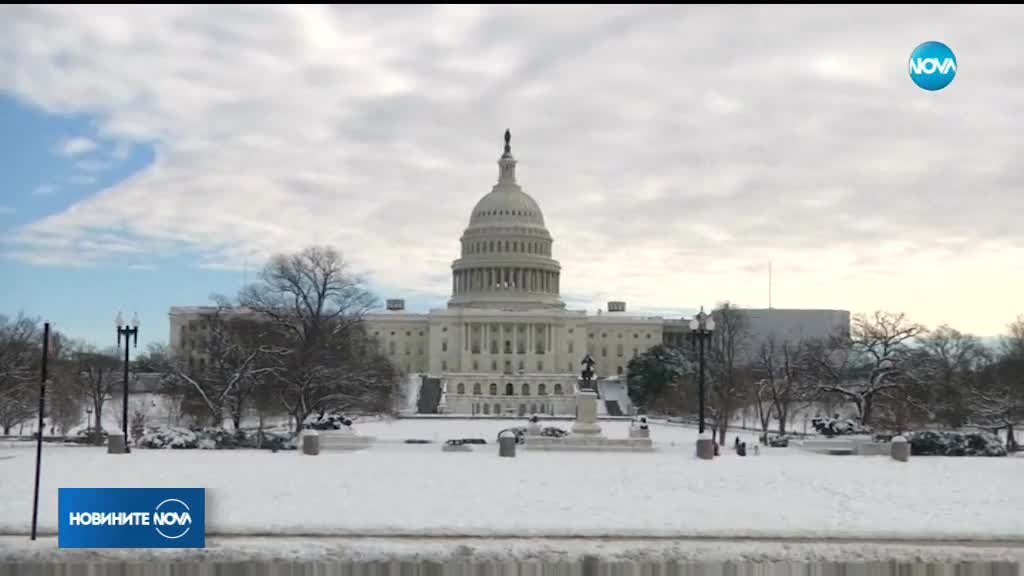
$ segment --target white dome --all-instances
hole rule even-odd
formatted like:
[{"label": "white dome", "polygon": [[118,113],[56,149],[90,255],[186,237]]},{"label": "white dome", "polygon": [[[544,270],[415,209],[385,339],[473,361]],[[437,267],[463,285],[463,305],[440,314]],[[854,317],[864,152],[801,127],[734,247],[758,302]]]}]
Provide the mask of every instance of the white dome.
[{"label": "white dome", "polygon": [[479,200],[472,212],[469,227],[485,226],[492,223],[506,225],[512,223],[521,223],[544,227],[543,215],[537,202],[516,184],[506,185],[499,183],[492,191]]},{"label": "white dome", "polygon": [[515,174],[516,162],[510,151],[510,133],[506,130],[504,154],[499,159],[499,180],[491,191],[478,201],[471,214],[470,221],[461,239],[461,257],[453,263],[453,295],[448,306],[512,309],[565,308],[559,294],[560,265],[552,257],[552,237],[545,227],[543,215],[537,202],[516,183]]}]

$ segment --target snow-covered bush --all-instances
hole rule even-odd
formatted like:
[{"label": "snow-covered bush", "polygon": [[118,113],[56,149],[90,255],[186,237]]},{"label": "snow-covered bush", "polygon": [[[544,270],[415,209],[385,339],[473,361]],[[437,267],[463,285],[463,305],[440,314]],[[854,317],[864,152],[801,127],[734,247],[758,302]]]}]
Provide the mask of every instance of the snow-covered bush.
[{"label": "snow-covered bush", "polygon": [[912,455],[972,456],[1007,456],[1007,451],[1001,441],[996,435],[986,432],[927,431],[918,431],[908,435]]},{"label": "snow-covered bush", "polygon": [[844,435],[871,434],[871,428],[863,425],[853,420],[827,417],[816,417],[812,419],[812,427],[819,433],[829,437]]},{"label": "snow-covered bush", "polygon": [[177,427],[160,427],[146,430],[144,434],[135,440],[135,444],[140,447],[146,448],[159,449],[169,448],[174,449],[193,449],[199,446],[200,437],[194,432],[185,428]]},{"label": "snow-covered bush", "polygon": [[226,430],[222,428],[204,428],[196,431],[197,435],[203,440],[210,440],[213,444],[213,448],[222,449],[232,449],[242,447],[248,447],[254,445],[243,430]]},{"label": "snow-covered bush", "polygon": [[282,428],[280,429],[268,429],[264,430],[261,445],[262,449],[279,450],[289,450],[298,449],[300,438],[288,430]]},{"label": "snow-covered bush", "polygon": [[304,420],[303,427],[307,429],[320,430],[338,430],[352,426],[352,421],[340,414],[320,414],[318,415],[311,415]]}]

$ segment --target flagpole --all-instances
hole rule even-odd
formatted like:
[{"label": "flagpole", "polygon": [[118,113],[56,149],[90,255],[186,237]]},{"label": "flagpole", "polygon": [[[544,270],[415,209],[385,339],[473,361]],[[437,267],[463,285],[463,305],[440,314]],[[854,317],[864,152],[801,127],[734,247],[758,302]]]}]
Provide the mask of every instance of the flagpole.
[{"label": "flagpole", "polygon": [[43,351],[41,365],[41,375],[37,437],[37,445],[35,475],[33,511],[31,536],[31,540],[36,541],[41,467],[41,456],[44,427],[45,393],[47,377],[47,362],[49,353],[50,335],[50,325],[47,321],[44,325],[43,344]]}]

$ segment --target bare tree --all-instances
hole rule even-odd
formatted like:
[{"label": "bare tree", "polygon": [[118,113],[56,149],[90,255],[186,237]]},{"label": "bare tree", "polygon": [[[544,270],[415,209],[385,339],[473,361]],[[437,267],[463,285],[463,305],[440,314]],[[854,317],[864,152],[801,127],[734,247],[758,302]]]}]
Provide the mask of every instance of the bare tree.
[{"label": "bare tree", "polygon": [[259,364],[261,356],[267,354],[272,348],[263,342],[268,326],[255,317],[237,309],[221,298],[215,310],[200,321],[204,324],[203,336],[197,339],[195,350],[203,354],[203,365],[197,368],[183,357],[171,362],[171,369],[174,379],[199,397],[213,426],[222,427],[226,413],[230,414],[236,430],[240,428],[244,408],[263,374],[275,368]]},{"label": "bare tree", "polygon": [[755,369],[758,379],[754,389],[754,398],[764,437],[767,438],[771,418],[773,414],[777,418],[779,435],[785,435],[787,422],[793,405],[804,397],[805,386],[804,367],[806,347],[802,341],[780,341],[774,336],[770,336],[762,343],[755,360]]},{"label": "bare tree", "polygon": [[810,359],[818,380],[817,385],[819,392],[838,394],[854,404],[857,410],[859,419],[864,426],[870,425],[875,401],[883,394],[904,387],[912,377],[912,372],[909,368],[910,342],[926,332],[921,325],[909,321],[905,314],[877,311],[871,316],[859,315],[855,316],[850,335],[838,335],[814,346]]},{"label": "bare tree", "polygon": [[995,431],[1006,429],[1007,438],[1006,442],[1008,451],[1016,451],[1019,447],[1014,433],[1024,420],[1024,315],[1009,325],[1009,334],[1002,339],[998,355],[969,390],[968,394],[972,424]]},{"label": "bare tree", "polygon": [[746,359],[750,335],[749,321],[741,310],[727,302],[719,306],[713,313],[715,328],[706,356],[707,366],[710,378],[710,406],[719,436],[719,443],[724,445],[730,419],[736,408],[742,404],[746,392],[751,385],[751,375]]},{"label": "bare tree", "polygon": [[270,318],[276,328],[275,374],[282,404],[294,419],[296,431],[300,431],[306,418],[311,414],[328,410],[356,409],[373,403],[380,384],[380,361],[367,362],[370,343],[362,323],[365,313],[376,304],[376,299],[365,287],[361,279],[348,271],[339,252],[329,247],[312,247],[295,254],[274,256],[261,273],[261,283],[246,287],[241,296],[242,305]]},{"label": "bare tree", "polygon": [[38,320],[29,318],[20,313],[15,319],[10,319],[6,316],[0,315],[0,422],[4,435],[9,434],[12,427],[28,419],[33,415],[39,394],[35,391],[34,381],[38,376],[38,363],[40,359],[39,326]]},{"label": "bare tree", "polygon": [[75,366],[76,376],[75,381],[76,387],[87,403],[92,409],[93,421],[90,425],[93,437],[92,442],[97,445],[102,443],[103,417],[103,409],[107,402],[112,400],[115,387],[122,381],[118,378],[120,364],[116,349],[109,348],[101,352],[96,350],[93,346],[80,342],[75,342],[70,345],[70,353]]},{"label": "bare tree", "polygon": [[977,337],[963,333],[943,324],[920,339],[921,349],[913,362],[914,380],[920,384],[912,392],[910,401],[917,407],[931,416],[955,428],[963,426],[969,418],[967,395],[989,360],[989,353]]}]

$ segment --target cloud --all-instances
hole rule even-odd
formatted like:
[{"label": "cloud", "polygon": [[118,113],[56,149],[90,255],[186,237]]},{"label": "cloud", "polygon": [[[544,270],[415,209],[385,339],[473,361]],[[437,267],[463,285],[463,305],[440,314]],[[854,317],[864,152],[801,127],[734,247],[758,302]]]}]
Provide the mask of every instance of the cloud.
[{"label": "cloud", "polygon": [[[1024,242],[1018,215],[1024,212],[1024,175],[1014,155],[1023,125],[1024,75],[1004,57],[1024,47],[1016,32],[1024,22],[1021,11],[996,6],[852,7],[840,19],[827,7],[744,6],[474,7],[453,6],[89,7],[26,6],[8,10],[0,27],[0,88],[55,113],[97,115],[99,140],[138,145],[156,142],[156,160],[142,173],[15,231],[19,255],[84,252],[90,262],[112,257],[118,245],[96,239],[100,234],[132,235],[168,254],[187,252],[198,266],[242,268],[271,253],[317,242],[334,244],[385,293],[399,296],[412,287],[442,304],[451,284],[446,275],[473,205],[495,182],[503,129],[511,128],[521,184],[542,206],[563,270],[562,288],[597,307],[606,299],[626,299],[630,309],[683,309],[728,300],[751,305],[767,304],[767,261],[773,260],[775,306],[903,309],[924,323],[951,322],[966,330],[993,333],[1019,312]],[[917,43],[935,37],[949,44],[964,63],[951,87],[937,94],[918,90],[907,76],[906,60]]]},{"label": "cloud", "polygon": [[59,145],[57,150],[60,155],[70,158],[92,151],[96,148],[95,142],[85,137],[74,137],[63,140]]},{"label": "cloud", "polygon": [[14,207],[4,205],[0,205],[0,216],[10,215],[15,213],[16,211]]},{"label": "cloud", "polygon": [[32,196],[43,197],[52,195],[57,191],[57,187],[51,184],[42,184],[33,189],[31,193]]}]

